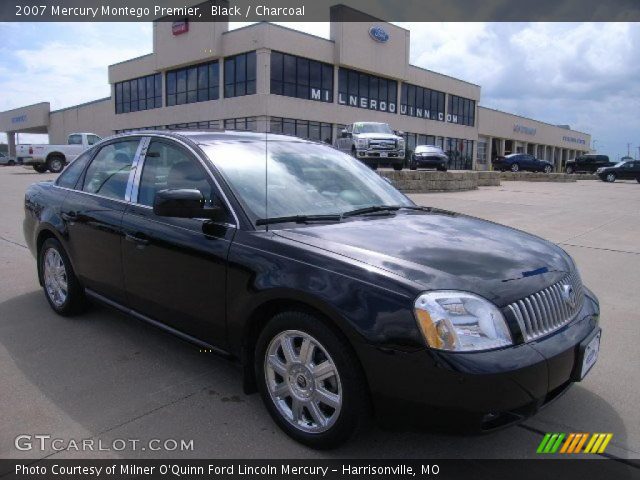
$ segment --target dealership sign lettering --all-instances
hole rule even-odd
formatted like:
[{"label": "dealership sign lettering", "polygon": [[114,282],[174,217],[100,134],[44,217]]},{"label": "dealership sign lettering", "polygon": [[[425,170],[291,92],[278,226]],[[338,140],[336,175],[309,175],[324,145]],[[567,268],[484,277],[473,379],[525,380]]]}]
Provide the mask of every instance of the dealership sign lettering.
[{"label": "dealership sign lettering", "polygon": [[393,102],[389,102],[382,100],[371,99],[354,95],[347,95],[343,93],[338,93],[338,104],[356,107],[382,111],[385,112],[396,113],[396,104]]},{"label": "dealership sign lettering", "polygon": [[575,143],[583,145],[587,144],[585,143],[587,142],[583,139],[573,137],[563,136],[563,141],[571,143]]},{"label": "dealership sign lettering", "polygon": [[27,115],[25,114],[22,115],[14,117],[11,118],[11,122],[12,124],[23,123],[27,121]]},{"label": "dealership sign lettering", "polygon": [[529,127],[523,125],[515,124],[513,130],[514,133],[520,133],[528,135],[536,135],[537,131],[535,128]]},{"label": "dealership sign lettering", "polygon": [[[444,121],[444,113],[440,112],[433,112],[429,109],[417,108],[401,104],[400,109],[400,114],[405,115],[433,120]],[[451,122],[451,115],[447,115],[447,121]]]},{"label": "dealership sign lettering", "polygon": [[314,100],[326,102],[331,102],[331,90],[321,89],[311,87],[310,92],[311,90],[311,99]]}]

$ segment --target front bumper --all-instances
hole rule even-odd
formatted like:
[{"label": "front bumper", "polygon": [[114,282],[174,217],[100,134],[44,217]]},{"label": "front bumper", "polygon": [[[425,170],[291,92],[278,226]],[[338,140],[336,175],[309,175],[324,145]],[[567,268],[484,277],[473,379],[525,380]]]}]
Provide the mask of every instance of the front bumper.
[{"label": "front bumper", "polygon": [[389,427],[408,425],[457,430],[488,431],[525,419],[561,395],[573,383],[580,380],[578,374],[580,368],[581,344],[599,331],[599,307],[594,295],[586,289],[587,297],[583,307],[574,320],[547,337],[528,343],[486,352],[454,353],[424,349],[417,351],[385,350],[369,345],[358,351],[367,375],[379,422]]},{"label": "front bumper", "polygon": [[381,163],[394,163],[394,161],[403,161],[405,157],[405,150],[382,150],[364,149],[360,149],[356,151],[357,158],[364,160],[375,160]]},{"label": "front bumper", "polygon": [[419,167],[429,167],[433,168],[446,166],[448,162],[448,159],[437,157],[419,157],[415,156],[411,163]]}]

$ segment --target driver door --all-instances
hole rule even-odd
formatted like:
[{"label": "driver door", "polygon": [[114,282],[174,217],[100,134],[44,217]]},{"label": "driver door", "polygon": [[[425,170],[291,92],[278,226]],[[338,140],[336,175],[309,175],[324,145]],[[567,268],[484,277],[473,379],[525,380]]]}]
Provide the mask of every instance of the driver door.
[{"label": "driver door", "polygon": [[122,243],[122,255],[125,288],[129,305],[137,312],[205,342],[223,347],[226,342],[226,307],[225,303],[227,256],[237,226],[224,222],[214,222],[204,219],[158,217],[153,210],[154,196],[159,190],[184,188],[200,190],[209,205],[222,203],[217,188],[209,172],[195,155],[183,145],[171,139],[151,139],[143,157],[142,168],[137,170],[130,204],[124,214],[122,224],[124,239]]}]

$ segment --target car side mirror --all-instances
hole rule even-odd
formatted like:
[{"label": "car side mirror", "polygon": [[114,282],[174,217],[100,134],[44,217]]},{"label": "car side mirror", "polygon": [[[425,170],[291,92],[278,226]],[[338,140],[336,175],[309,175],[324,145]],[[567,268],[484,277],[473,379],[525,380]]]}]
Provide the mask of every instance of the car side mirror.
[{"label": "car side mirror", "polygon": [[341,137],[343,138],[347,138],[351,136],[351,135],[346,129],[341,131]]},{"label": "car side mirror", "polygon": [[221,206],[205,207],[205,200],[203,195],[198,189],[165,189],[157,192],[154,198],[153,210],[156,215],[164,217],[185,218],[205,218],[213,220],[218,220],[222,219],[224,215],[224,211]]}]

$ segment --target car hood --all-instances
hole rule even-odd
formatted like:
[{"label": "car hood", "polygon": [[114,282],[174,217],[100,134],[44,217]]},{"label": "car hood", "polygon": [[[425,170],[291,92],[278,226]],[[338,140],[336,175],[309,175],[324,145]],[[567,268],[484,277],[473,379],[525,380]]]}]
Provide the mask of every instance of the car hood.
[{"label": "car hood", "polygon": [[479,294],[501,307],[540,290],[558,281],[573,269],[573,262],[566,252],[556,245],[530,234],[480,219],[447,211],[432,209],[425,212],[399,212],[392,216],[373,215],[345,221],[341,223],[318,225],[275,231],[277,235],[331,252],[383,270],[415,282],[420,289],[455,289]]},{"label": "car hood", "polygon": [[379,133],[358,133],[360,134],[355,134],[358,138],[379,139],[385,139],[396,140],[401,138],[393,134]]}]

